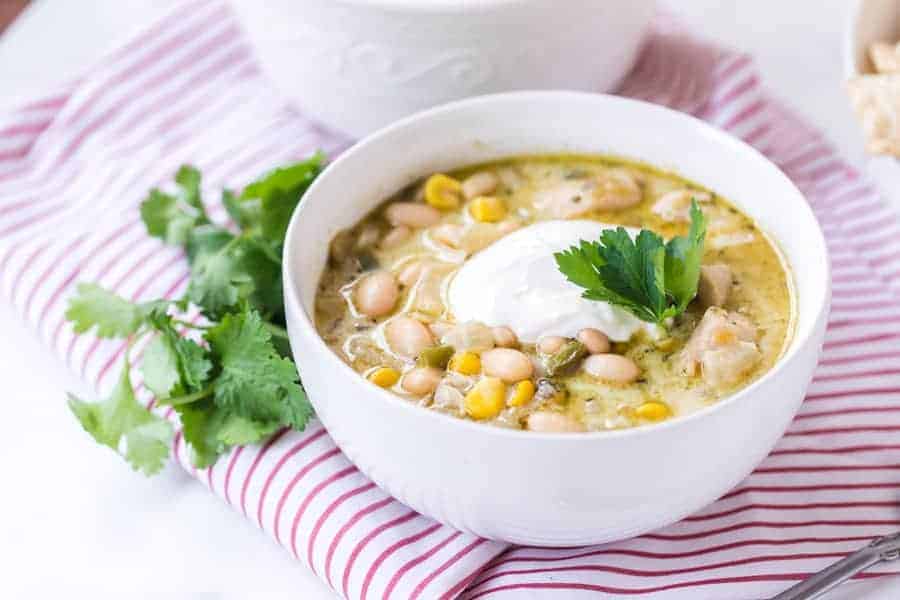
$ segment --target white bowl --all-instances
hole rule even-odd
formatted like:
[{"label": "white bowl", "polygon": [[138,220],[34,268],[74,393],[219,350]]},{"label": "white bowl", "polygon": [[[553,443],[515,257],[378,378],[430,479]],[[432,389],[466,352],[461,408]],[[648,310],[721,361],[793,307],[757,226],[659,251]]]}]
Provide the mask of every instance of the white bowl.
[{"label": "white bowl", "polygon": [[[387,128],[356,145],[331,164],[308,191],[288,230],[284,258],[285,297],[289,335],[304,384],[322,422],[347,456],[380,486],[414,509],[457,528],[490,538],[531,545],[579,545],[628,538],[676,521],[710,503],[742,480],[769,452],[793,418],[813,372],[824,335],[830,295],[829,264],[823,236],[805,199],[781,171],[751,147],[694,118],[654,105],[612,96],[566,92],[522,92],[470,99],[423,112]],[[777,240],[792,268],[798,303],[798,322],[793,340],[776,367],[744,390],[694,414],[658,424],[625,430],[579,434],[543,434],[497,428],[455,418],[421,408],[366,381],[336,356],[318,336],[311,317],[318,280],[326,263],[329,241],[336,232],[354,224],[384,198],[423,175],[508,156],[547,152],[612,153],[670,169],[729,198]]]},{"label": "white bowl", "polygon": [[852,0],[849,4],[843,46],[844,74],[847,79],[863,73],[874,72],[868,56],[868,49],[873,42],[887,42],[894,43],[900,40],[900,0]]},{"label": "white bowl", "polygon": [[642,37],[654,12],[655,0],[379,0],[231,0],[269,78],[314,118],[357,138],[400,118],[441,103],[476,95],[521,89],[570,89],[602,92],[612,90],[628,71],[636,58]]}]

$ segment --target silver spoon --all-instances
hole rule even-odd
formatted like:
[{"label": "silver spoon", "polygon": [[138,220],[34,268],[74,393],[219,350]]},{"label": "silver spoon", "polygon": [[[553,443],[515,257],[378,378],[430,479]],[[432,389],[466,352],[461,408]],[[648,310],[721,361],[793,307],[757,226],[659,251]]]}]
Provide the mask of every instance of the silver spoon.
[{"label": "silver spoon", "polygon": [[847,556],[772,598],[769,600],[811,600],[818,598],[846,580],[876,564],[900,559],[900,533],[890,535],[877,538],[861,549]]}]

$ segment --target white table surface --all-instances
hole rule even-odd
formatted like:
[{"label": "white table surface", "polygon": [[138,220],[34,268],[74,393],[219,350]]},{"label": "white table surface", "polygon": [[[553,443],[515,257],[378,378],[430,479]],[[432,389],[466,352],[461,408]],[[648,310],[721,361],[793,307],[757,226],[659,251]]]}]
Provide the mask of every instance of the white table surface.
[{"label": "white table surface", "polygon": [[[0,304],[0,371],[6,392],[0,417],[0,463],[5,475],[0,504],[0,598],[72,597],[98,599],[160,598],[225,600],[249,598],[317,600],[334,597],[325,586],[257,529],[174,467],[151,481],[131,472],[116,455],[90,442],[64,407],[64,391],[77,385],[49,365],[50,357],[9,309]],[[861,141],[843,93],[840,54],[841,35],[846,19],[846,0],[756,0],[752,2],[722,2],[718,0],[669,0],[669,6],[707,36],[755,55],[769,87],[826,132],[850,161],[862,162]],[[126,33],[162,11],[174,0],[37,0],[0,39],[0,109],[43,90],[87,66]],[[852,584],[827,597],[832,600],[900,598],[900,578],[893,580]]]}]

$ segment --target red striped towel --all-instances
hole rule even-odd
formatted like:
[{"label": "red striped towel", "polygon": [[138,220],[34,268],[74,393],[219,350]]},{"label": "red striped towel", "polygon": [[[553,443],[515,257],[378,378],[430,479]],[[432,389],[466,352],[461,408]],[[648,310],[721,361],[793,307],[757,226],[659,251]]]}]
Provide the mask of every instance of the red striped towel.
[{"label": "red striped towel", "polygon": [[[536,595],[568,597],[580,590],[650,598],[748,598],[771,594],[876,536],[900,528],[900,289],[900,233],[894,213],[880,201],[876,191],[815,132],[764,94],[750,59],[706,46],[661,21],[621,92],[689,111],[756,146],[778,164],[806,194],[825,230],[834,262],[834,305],[823,358],[797,420],[774,451],[742,485],[699,513],[671,527],[623,542],[576,550],[511,547],[462,534],[415,513],[381,491],[347,461],[317,422],[304,433],[282,433],[261,447],[238,448],[196,478],[273,537],[347,598],[518,597],[526,588]],[[145,236],[136,208],[149,187],[165,183],[183,161],[199,165],[211,190],[239,186],[263,170],[319,148],[334,156],[347,142],[313,124],[289,106],[261,76],[229,10],[220,0],[188,1],[71,84],[0,119],[0,274],[3,293],[68,367],[96,387],[109,387],[121,358],[122,344],[75,336],[63,317],[65,301],[76,281],[96,281],[134,300],[182,294],[188,270],[180,252]],[[176,440],[177,458],[190,470],[182,445]],[[887,568],[874,568],[866,577],[887,573]],[[219,206],[213,216],[226,218]]]}]

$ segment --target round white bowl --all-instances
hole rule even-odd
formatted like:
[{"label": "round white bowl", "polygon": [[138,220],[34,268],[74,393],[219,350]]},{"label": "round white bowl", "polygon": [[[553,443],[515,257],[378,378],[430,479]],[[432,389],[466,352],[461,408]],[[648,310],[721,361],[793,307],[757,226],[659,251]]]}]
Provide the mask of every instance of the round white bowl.
[{"label": "round white bowl", "polygon": [[292,100],[320,121],[357,138],[400,118],[441,103],[476,95],[520,89],[570,89],[602,92],[612,90],[628,71],[636,58],[641,39],[654,12],[655,0],[369,0],[231,0],[266,73]]},{"label": "round white bowl", "polygon": [[[829,262],[822,233],[805,199],[781,171],[751,147],[693,118],[653,105],[611,96],[565,92],[522,92],[470,99],[423,112],[387,128],[356,145],[331,164],[307,192],[288,229],[284,261],[285,299],[290,340],[304,384],[322,422],[346,455],[380,486],[413,508],[449,525],[485,537],[518,543],[555,546],[597,543],[630,537],[676,521],[710,503],[738,483],[768,454],[795,414],[813,372],[824,335],[830,295]],[[644,161],[678,173],[729,198],[778,241],[792,269],[797,295],[798,317],[795,335],[784,356],[770,372],[738,393],[696,413],[659,424],[618,431],[577,434],[543,434],[497,428],[443,415],[417,406],[371,384],[340,360],[317,335],[312,319],[315,293],[333,234],[357,222],[384,198],[425,174],[514,155],[551,152],[609,153]]]}]

